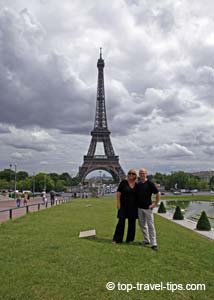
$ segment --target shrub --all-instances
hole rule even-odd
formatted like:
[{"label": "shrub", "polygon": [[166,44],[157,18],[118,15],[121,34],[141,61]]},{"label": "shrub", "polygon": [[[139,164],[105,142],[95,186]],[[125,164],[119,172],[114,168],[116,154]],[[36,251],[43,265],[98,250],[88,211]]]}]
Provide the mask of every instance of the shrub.
[{"label": "shrub", "polygon": [[163,202],[161,202],[159,208],[158,209],[158,213],[166,213],[166,209]]},{"label": "shrub", "polygon": [[209,231],[211,230],[211,226],[208,218],[205,211],[202,211],[201,215],[197,223],[196,228],[198,230],[204,230]]},{"label": "shrub", "polygon": [[173,217],[174,220],[183,220],[184,218],[184,216],[182,214],[179,206],[176,206],[176,209],[174,214]]}]

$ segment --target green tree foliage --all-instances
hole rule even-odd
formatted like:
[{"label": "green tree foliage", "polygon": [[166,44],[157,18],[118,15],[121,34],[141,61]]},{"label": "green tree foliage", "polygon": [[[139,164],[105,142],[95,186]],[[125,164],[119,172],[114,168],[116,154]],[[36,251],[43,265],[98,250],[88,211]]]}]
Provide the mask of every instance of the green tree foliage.
[{"label": "green tree foliage", "polygon": [[56,183],[55,187],[55,191],[58,192],[64,191],[65,189],[65,185],[66,185],[64,180],[58,180]]},{"label": "green tree foliage", "polygon": [[13,170],[7,169],[2,170],[4,171],[0,171],[0,179],[4,179],[9,182],[11,177],[12,180],[13,178],[14,180],[14,176],[15,172]]},{"label": "green tree foliage", "polygon": [[164,189],[169,190],[177,185],[178,189],[187,189],[192,190],[190,189],[206,190],[209,188],[208,184],[206,182],[202,181],[197,177],[188,174],[182,171],[178,171],[180,172],[175,172],[169,175],[162,174],[157,172],[154,176],[154,181],[161,184],[161,185],[166,187]]},{"label": "green tree foliage", "polygon": [[209,186],[207,182],[201,180],[201,182],[199,179],[198,190],[209,190]]},{"label": "green tree foliage", "polygon": [[209,231],[211,230],[211,226],[208,218],[205,211],[202,211],[201,215],[197,223],[196,228],[198,230],[202,230]]},{"label": "green tree foliage", "polygon": [[214,187],[214,177],[213,175],[210,179],[209,186],[210,184],[210,189],[212,189],[213,191]]},{"label": "green tree foliage", "polygon": [[9,182],[8,181],[4,179],[0,179],[0,190],[9,190]]},{"label": "green tree foliage", "polygon": [[58,178],[59,180],[59,175],[56,173],[49,173],[49,175],[54,182],[57,182]]},{"label": "green tree foliage", "polygon": [[69,173],[65,172],[66,173],[62,173],[59,177],[59,179],[63,180],[64,182],[65,180],[66,185],[70,185],[71,183],[71,175],[70,177]]},{"label": "green tree foliage", "polygon": [[184,219],[183,215],[179,206],[176,206],[176,209],[174,214],[173,217],[174,220],[183,220]]},{"label": "green tree foliage", "polygon": [[33,187],[33,182],[32,178],[27,178],[23,180],[19,180],[17,183],[17,188],[20,192],[21,191],[25,190],[32,191]]},{"label": "green tree foliage", "polygon": [[157,172],[154,176],[154,179],[153,180],[157,183],[161,184],[161,185],[165,186],[166,182],[167,175],[163,174]]},{"label": "green tree foliage", "polygon": [[80,179],[77,177],[73,177],[71,180],[71,185],[74,186],[79,184],[80,183]]},{"label": "green tree foliage", "polygon": [[17,180],[26,180],[24,179],[28,178],[28,176],[29,176],[27,172],[23,171],[19,171],[18,173],[17,171]]},{"label": "green tree foliage", "polygon": [[[201,180],[197,177],[192,176],[184,172],[180,171],[179,172],[175,172],[169,175],[158,173],[154,175],[149,175],[150,180],[154,182],[158,183],[165,187],[166,190],[170,190],[170,189],[175,187],[176,183],[179,189],[192,189],[205,190],[214,189],[214,177],[212,177],[209,184]],[[46,182],[47,192],[51,189],[62,191],[67,187],[78,185],[80,181],[78,177],[72,177],[66,172],[60,174],[54,173],[46,174]],[[6,180],[0,183],[0,189],[8,189],[11,187],[12,191],[14,188],[14,182],[15,176],[14,167],[13,165],[13,169],[5,169],[2,171],[0,171],[0,180]],[[32,179],[27,172],[23,171],[18,171],[16,177],[17,189],[22,190],[32,190]],[[40,173],[35,176],[35,191],[40,192],[44,187],[44,173]],[[114,182],[112,178],[112,180],[106,181],[104,182],[107,184]],[[62,182],[64,182],[64,188],[62,188]],[[57,184],[58,180],[60,182]]]},{"label": "green tree foliage", "polygon": [[48,174],[42,173],[38,173],[35,177],[35,191],[37,192],[41,192],[46,186],[46,191],[48,192],[56,187],[55,186],[53,179],[51,179],[51,178]]}]

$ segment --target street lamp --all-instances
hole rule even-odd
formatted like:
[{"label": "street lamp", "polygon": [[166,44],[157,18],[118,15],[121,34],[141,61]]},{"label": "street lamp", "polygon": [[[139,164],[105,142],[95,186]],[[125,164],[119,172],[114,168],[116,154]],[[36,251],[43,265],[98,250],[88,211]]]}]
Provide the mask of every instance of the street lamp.
[{"label": "street lamp", "polygon": [[71,173],[70,180],[70,186],[71,192],[70,196],[72,199],[72,175]]},{"label": "street lamp", "polygon": [[14,164],[15,169],[15,173],[14,184],[14,198],[15,200],[16,191],[16,187],[17,173],[17,166],[18,165]]},{"label": "street lamp", "polygon": [[12,164],[8,165],[10,166],[10,170],[9,179],[9,198],[11,195],[11,174]]},{"label": "street lamp", "polygon": [[44,191],[46,191],[46,174],[44,174]]},{"label": "street lamp", "polygon": [[35,172],[33,172],[33,197],[34,199],[35,189]]},{"label": "street lamp", "polygon": [[101,196],[102,192],[102,171],[101,170],[99,171],[100,175],[100,192],[99,192]]}]

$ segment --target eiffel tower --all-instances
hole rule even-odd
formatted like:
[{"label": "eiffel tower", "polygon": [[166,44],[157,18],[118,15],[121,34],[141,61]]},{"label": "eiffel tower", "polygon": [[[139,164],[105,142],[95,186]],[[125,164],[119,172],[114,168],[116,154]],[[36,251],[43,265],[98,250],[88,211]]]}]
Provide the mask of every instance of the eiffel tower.
[{"label": "eiffel tower", "polygon": [[[110,132],[107,125],[107,120],[105,102],[104,77],[104,61],[102,57],[102,48],[100,48],[100,57],[97,62],[98,74],[97,92],[96,109],[95,117],[94,128],[91,132],[92,139],[91,140],[87,155],[84,156],[84,161],[81,167],[79,167],[79,172],[77,176],[83,182],[85,178],[90,172],[97,170],[104,170],[111,174],[114,180],[118,182],[125,177],[125,174],[119,163],[119,156],[116,156],[110,139]],[[104,151],[105,155],[95,155],[96,147],[98,142],[102,142],[104,147]]]}]

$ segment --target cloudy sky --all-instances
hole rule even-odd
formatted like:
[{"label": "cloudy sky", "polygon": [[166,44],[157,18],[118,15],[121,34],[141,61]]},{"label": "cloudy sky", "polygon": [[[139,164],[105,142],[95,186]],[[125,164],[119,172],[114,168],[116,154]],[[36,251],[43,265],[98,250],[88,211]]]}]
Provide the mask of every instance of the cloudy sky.
[{"label": "cloudy sky", "polygon": [[[8,168],[10,163],[17,163],[18,170],[26,170],[31,174],[38,171],[76,174],[88,149],[91,138],[90,133],[94,126],[97,80],[97,60],[99,56],[99,47],[103,47],[103,57],[105,61],[105,89],[108,124],[114,149],[125,172],[130,168],[148,167],[150,173],[161,172],[167,173],[178,170],[191,171],[214,170],[214,136],[214,2],[210,0],[79,0],[0,0],[0,169]],[[97,154],[103,151],[99,145]]]}]

